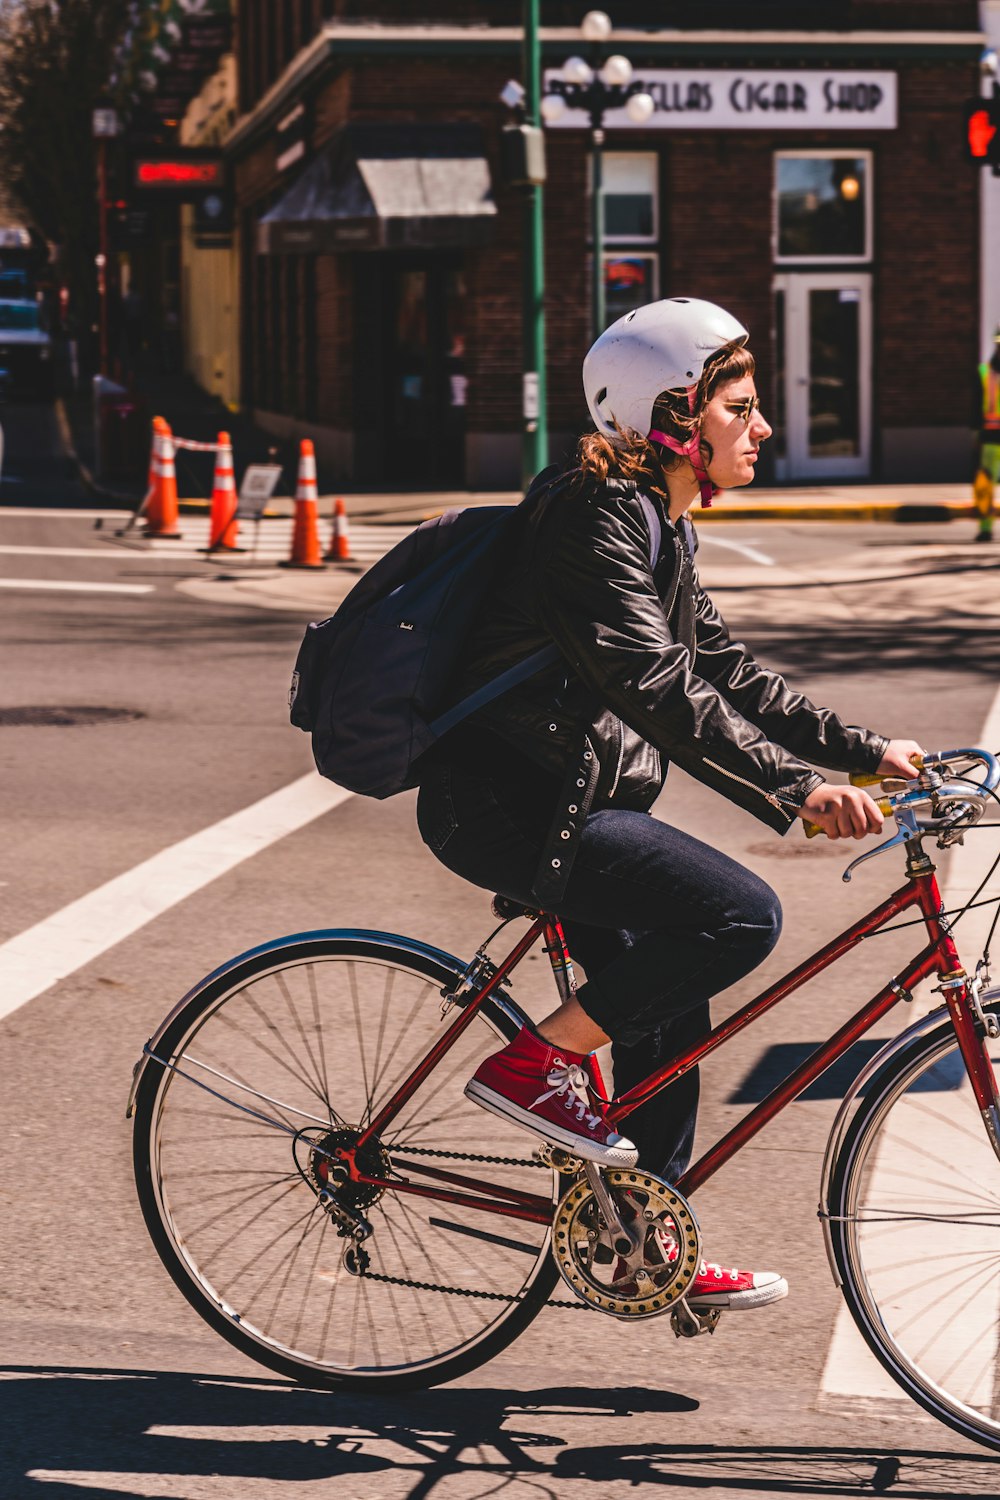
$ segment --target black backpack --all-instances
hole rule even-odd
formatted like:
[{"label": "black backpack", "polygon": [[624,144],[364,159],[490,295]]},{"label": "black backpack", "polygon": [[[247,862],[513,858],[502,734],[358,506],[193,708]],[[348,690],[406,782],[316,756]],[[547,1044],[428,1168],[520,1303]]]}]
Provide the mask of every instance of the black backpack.
[{"label": "black backpack", "polygon": [[[449,690],[476,617],[499,568],[509,558],[523,513],[556,487],[559,471],[554,465],[536,478],[519,507],[497,506],[451,510],[418,526],[365,574],[331,618],[309,624],[298,653],[289,696],[290,722],[311,735],[314,758],[320,774],[353,792],[382,799],[418,784],[417,761],[442,735],[480,707],[560,658],[556,644],[545,646],[459,702],[449,706]],[[650,529],[652,560],[659,554],[661,526],[655,505],[641,496]]]}]

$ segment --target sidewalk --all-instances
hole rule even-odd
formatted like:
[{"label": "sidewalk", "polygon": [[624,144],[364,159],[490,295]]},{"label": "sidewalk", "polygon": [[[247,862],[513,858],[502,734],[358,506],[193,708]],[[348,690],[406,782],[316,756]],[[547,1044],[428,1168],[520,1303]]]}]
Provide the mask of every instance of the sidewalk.
[{"label": "sidewalk", "polygon": [[[192,379],[181,375],[142,375],[133,394],[141,404],[146,428],[155,416],[164,416],[175,434],[201,442],[213,442],[221,430],[229,433],[233,444],[236,471],[239,476],[249,463],[280,462],[285,470],[279,489],[293,495],[298,451],[291,443],[282,443],[258,428],[246,414],[229,410],[221,400],[204,392]],[[79,470],[82,481],[93,496],[130,509],[137,505],[145,494],[148,456],[131,478],[98,476],[96,464],[93,398],[89,387],[57,401],[56,408],[65,447]],[[190,503],[197,509],[207,506],[212,487],[213,455],[178,450],[175,458],[180,493],[196,497]]]},{"label": "sidewalk", "polygon": [[[833,521],[932,522],[974,518],[970,481],[957,480],[932,484],[890,484],[862,483],[800,487],[752,488],[720,497],[711,509],[698,511],[699,524],[740,521]],[[246,413],[234,413],[184,375],[144,376],[140,393],[150,416],[163,414],[176,434],[200,441],[212,441],[221,429],[229,432],[233,442],[237,484],[248,463],[279,462],[285,467],[282,481],[266,515],[292,514],[298,444],[278,441],[257,427]],[[320,498],[320,513],[328,514],[339,494],[347,501],[349,517],[371,523],[414,524],[451,507],[518,503],[519,491],[364,492],[332,491],[328,483]],[[88,391],[63,399],[63,436],[68,450],[80,468],[82,479],[95,496],[127,507],[137,505],[145,490],[145,474],[131,482],[101,482],[94,477],[93,409]],[[181,451],[176,454],[181,511],[196,512],[207,509],[212,479],[212,456]],[[320,465],[319,486],[324,490],[324,476]]]}]

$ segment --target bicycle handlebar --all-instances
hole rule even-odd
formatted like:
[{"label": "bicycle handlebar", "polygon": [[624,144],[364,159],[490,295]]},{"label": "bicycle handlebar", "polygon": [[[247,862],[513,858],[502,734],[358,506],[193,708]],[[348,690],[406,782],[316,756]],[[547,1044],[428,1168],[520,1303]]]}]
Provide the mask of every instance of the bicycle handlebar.
[{"label": "bicycle handlebar", "polygon": [[[902,809],[908,813],[916,831],[949,831],[979,820],[986,806],[986,798],[1000,786],[1000,758],[981,748],[964,748],[947,751],[928,752],[918,763],[919,776],[901,788],[874,799],[884,816],[896,816]],[[970,781],[964,777],[942,775],[936,768],[947,768],[953,763],[965,765],[969,760],[984,766],[985,774],[981,782]],[[850,776],[851,784],[859,787],[898,782],[899,778],[869,773],[858,773]],[[931,806],[935,816],[917,825],[912,816],[922,806]],[[818,824],[807,821],[804,825],[805,836],[811,839],[824,831]],[[948,804],[946,811],[941,812],[942,804]]]}]

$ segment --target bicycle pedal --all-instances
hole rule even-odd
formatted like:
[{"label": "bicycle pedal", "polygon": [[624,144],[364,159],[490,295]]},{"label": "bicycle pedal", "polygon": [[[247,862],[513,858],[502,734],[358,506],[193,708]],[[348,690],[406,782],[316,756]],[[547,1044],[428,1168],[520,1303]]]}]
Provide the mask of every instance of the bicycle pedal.
[{"label": "bicycle pedal", "polygon": [[571,1155],[560,1147],[545,1143],[536,1149],[534,1153],[536,1159],[544,1166],[549,1167],[563,1175],[576,1176],[583,1170],[584,1164],[582,1160]]},{"label": "bicycle pedal", "polygon": [[708,1308],[704,1312],[692,1310],[685,1299],[681,1298],[672,1309],[670,1315],[671,1325],[676,1337],[692,1338],[705,1334],[713,1334],[721,1316],[723,1308]]}]

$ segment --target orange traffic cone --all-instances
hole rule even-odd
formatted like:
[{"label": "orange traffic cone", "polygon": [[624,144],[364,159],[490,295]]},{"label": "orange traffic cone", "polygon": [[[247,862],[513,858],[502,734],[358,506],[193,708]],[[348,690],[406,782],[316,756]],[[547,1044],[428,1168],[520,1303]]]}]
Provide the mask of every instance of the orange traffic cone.
[{"label": "orange traffic cone", "polygon": [[335,502],[330,547],[325,555],[326,561],[351,561],[350,535],[345,503],[343,497],[338,497]]},{"label": "orange traffic cone", "polygon": [[169,425],[162,419],[157,419],[160,424],[159,432],[154,438],[152,471],[154,478],[152,501],[147,511],[147,524],[144,535],[151,538],[170,539],[179,539],[177,490],[172,435]]},{"label": "orange traffic cone", "polygon": [[144,516],[147,529],[158,530],[161,516],[160,495],[160,450],[162,431],[165,425],[164,419],[158,416],[153,418],[149,469],[146,493],[137,514]]},{"label": "orange traffic cone", "polygon": [[208,551],[228,550],[237,551],[238,522],[237,516],[238,498],[235,485],[231,439],[227,432],[219,432],[217,440],[217,453],[214,471]]},{"label": "orange traffic cone", "polygon": [[318,532],[317,487],[314,448],[311,439],[302,439],[300,446],[300,458],[298,472],[293,536],[291,556],[282,566],[304,568],[321,568],[325,566],[321,555]]}]

